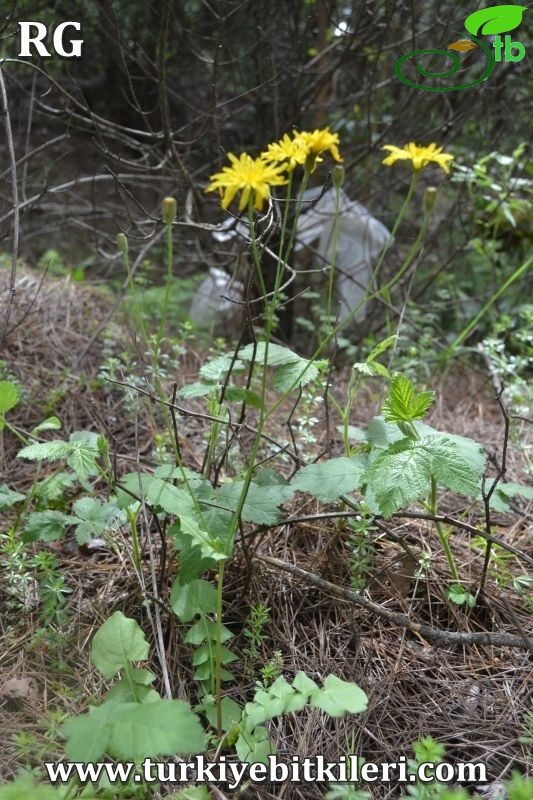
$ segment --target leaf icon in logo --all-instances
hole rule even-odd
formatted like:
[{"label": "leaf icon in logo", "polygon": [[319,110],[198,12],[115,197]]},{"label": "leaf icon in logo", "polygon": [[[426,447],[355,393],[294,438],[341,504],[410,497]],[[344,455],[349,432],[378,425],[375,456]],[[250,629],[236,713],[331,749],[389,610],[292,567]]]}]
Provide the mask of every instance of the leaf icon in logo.
[{"label": "leaf icon in logo", "polygon": [[449,45],[447,49],[460,51],[463,52],[471,50],[477,46],[475,43],[470,40],[460,40]]},{"label": "leaf icon in logo", "polygon": [[491,35],[509,32],[513,30],[519,26],[522,20],[523,11],[528,7],[506,4],[494,6],[479,10],[469,15],[465,21],[465,28],[473,35]]}]

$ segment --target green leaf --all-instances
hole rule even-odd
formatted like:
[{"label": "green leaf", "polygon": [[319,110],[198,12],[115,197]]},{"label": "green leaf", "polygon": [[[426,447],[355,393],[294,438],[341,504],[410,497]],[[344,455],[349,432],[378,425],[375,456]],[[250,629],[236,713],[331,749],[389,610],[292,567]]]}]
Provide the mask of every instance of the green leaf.
[{"label": "green leaf", "polygon": [[[234,359],[233,354],[224,354],[211,359],[201,367],[199,373],[202,378],[218,383],[224,382],[231,368],[232,372],[244,370],[244,366],[239,358]],[[241,350],[239,357],[243,354]]]},{"label": "green leaf", "polygon": [[205,751],[206,738],[198,719],[184,701],[159,699],[148,703],[103,704],[86,715],[67,720],[62,727],[62,733],[68,737],[66,752],[70,761],[97,761],[106,753],[118,759],[127,760],[163,755],[197,753]]},{"label": "green leaf", "polygon": [[149,652],[149,645],[145,638],[144,634],[136,621],[127,617],[120,611],[116,611],[103,625],[93,637],[91,649],[91,661],[105,678],[111,678],[130,661],[143,661],[147,659]]},{"label": "green leaf", "polygon": [[189,399],[208,395],[217,389],[212,383],[199,382],[195,382],[185,386],[178,391],[177,396],[184,399]]},{"label": "green leaf", "polygon": [[198,786],[185,788],[175,793],[166,795],[167,800],[210,800],[211,796],[204,784]]},{"label": "green leaf", "polygon": [[18,457],[24,458],[33,461],[54,461],[68,457],[72,451],[71,443],[60,440],[55,441],[31,444],[21,449],[18,453]]},{"label": "green leaf", "polygon": [[143,497],[150,505],[161,508],[168,513],[175,515],[190,514],[194,511],[194,503],[189,493],[185,490],[174,485],[170,482],[161,478],[148,475],[144,473],[127,473],[121,480],[121,488],[117,493],[117,505],[121,508],[127,507],[132,501],[132,495]]},{"label": "green leaf", "polygon": [[214,586],[207,581],[197,579],[186,585],[181,585],[175,580],[171,594],[170,603],[174,612],[183,623],[189,622],[198,614],[216,613],[217,607],[217,592]]},{"label": "green leaf", "polygon": [[[229,731],[233,729],[235,725],[241,721],[242,710],[238,704],[230,697],[223,697],[221,702],[222,718],[222,727],[223,731]],[[205,715],[211,725],[216,728],[217,722],[217,711],[214,698],[210,695],[210,701],[204,698],[200,707],[201,710]]]},{"label": "green leaf", "polygon": [[51,430],[59,430],[62,426],[61,422],[57,416],[51,416],[44,420],[36,426],[31,431],[32,435],[36,435],[44,431]]},{"label": "green leaf", "polygon": [[333,502],[337,500],[343,495],[351,492],[361,485],[365,467],[365,458],[361,453],[351,457],[342,457],[332,458],[327,461],[309,465],[300,470],[291,481],[291,485],[295,490],[308,492],[323,502]]},{"label": "green leaf", "polygon": [[32,775],[25,772],[19,774],[14,781],[0,786],[0,800],[27,800],[31,797],[31,800],[60,800],[60,796],[56,788],[50,785],[45,785],[34,782]]},{"label": "green leaf", "polygon": [[[245,502],[241,514],[243,520],[257,524],[271,525],[276,523],[280,516],[278,507],[291,498],[295,490],[289,485],[259,485],[252,481],[249,486]],[[236,510],[245,484],[241,481],[234,481],[223,484],[218,491],[218,503],[232,511]]]},{"label": "green leaf", "polygon": [[481,446],[472,440],[463,437],[458,441],[450,436],[441,433],[437,433],[425,437],[417,443],[419,447],[425,449],[430,459],[430,469],[439,486],[470,497],[476,498],[479,494],[481,478],[485,469],[485,454]]},{"label": "green leaf", "polygon": [[58,511],[52,510],[47,510],[42,512],[35,512],[30,515],[23,531],[23,538],[24,542],[41,541],[45,542],[57,540],[62,537],[66,529],[72,522],[72,518]]},{"label": "green leaf", "polygon": [[276,753],[276,749],[269,739],[267,730],[263,726],[258,726],[253,731],[247,730],[242,733],[238,738],[235,747],[237,756],[240,762],[245,763],[268,763],[268,756]]},{"label": "green leaf", "polygon": [[20,394],[16,385],[9,381],[0,381],[0,415],[2,415],[16,406],[19,401]]},{"label": "green leaf", "polygon": [[260,396],[255,392],[248,389],[230,386],[226,388],[224,395],[225,402],[242,402],[249,406],[259,409],[261,409],[263,406]]},{"label": "green leaf", "polygon": [[325,680],[323,689],[319,690],[311,696],[311,706],[323,709],[331,716],[336,717],[343,716],[347,713],[360,713],[366,710],[368,702],[367,694],[354,683],[346,682],[333,675],[328,675]]},{"label": "green leaf", "polygon": [[364,476],[365,481],[376,501],[380,512],[384,517],[388,517],[398,510],[407,506],[411,501],[423,499],[428,496],[431,484],[431,455],[409,439],[404,439],[393,444],[387,451],[380,453],[369,465]]},{"label": "green leaf", "polygon": [[75,534],[78,544],[84,544],[93,538],[97,538],[107,531],[114,520],[121,515],[121,512],[114,503],[105,503],[92,497],[83,497],[76,501],[73,506],[73,511],[76,516],[72,521],[77,522]]},{"label": "green leaf", "polygon": [[273,387],[276,392],[283,393],[298,385],[303,386],[316,379],[319,373],[319,369],[317,364],[303,358],[282,366],[276,369],[273,381]]},{"label": "green leaf", "polygon": [[398,338],[398,334],[394,334],[387,337],[379,343],[376,346],[370,353],[367,357],[366,361],[370,363],[374,361],[380,355],[395,344]]},{"label": "green leaf", "polygon": [[387,421],[398,422],[411,422],[416,419],[423,417],[434,400],[435,394],[433,391],[423,391],[416,394],[412,381],[405,375],[400,373],[394,376],[390,384],[388,396],[382,407],[382,414]]},{"label": "green leaf", "polygon": [[2,510],[10,507],[16,503],[21,501],[25,499],[26,495],[12,490],[9,487],[6,483],[2,483],[4,484],[0,484],[0,510]]},{"label": "green leaf", "polygon": [[481,9],[469,15],[465,21],[465,28],[473,35],[492,35],[510,32],[516,28],[521,24],[523,13],[528,7],[505,4]]}]

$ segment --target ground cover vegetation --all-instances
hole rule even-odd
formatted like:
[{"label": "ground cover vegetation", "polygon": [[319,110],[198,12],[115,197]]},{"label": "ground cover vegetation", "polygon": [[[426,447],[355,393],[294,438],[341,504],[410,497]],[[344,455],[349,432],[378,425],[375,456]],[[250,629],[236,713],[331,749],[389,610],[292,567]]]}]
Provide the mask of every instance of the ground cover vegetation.
[{"label": "ground cover vegetation", "polygon": [[[0,706],[2,754],[0,800],[95,798],[390,798],[461,800],[474,796],[524,800],[531,796],[531,508],[531,375],[533,371],[530,229],[531,175],[524,104],[531,86],[521,65],[507,63],[470,93],[423,92],[397,81],[393,63],[417,43],[442,46],[449,34],[441,3],[414,15],[396,3],[330,2],[203,4],[162,2],[160,7],[114,2],[36,4],[30,13],[15,1],[2,30],[0,79],[5,137],[0,149],[6,190],[1,197],[0,510]],[[355,754],[359,764],[407,759],[411,770],[424,762],[485,764],[488,782],[338,783],[219,785],[140,780],[49,783],[43,763],[164,760],[178,765],[193,754],[252,763],[323,755],[330,762]],[[392,233],[372,267],[360,301],[341,318],[336,279],[342,191],[363,201]],[[73,65],[57,58],[22,61],[11,48],[20,18],[59,23],[79,14],[88,56]],[[337,210],[326,264],[317,269],[296,259],[298,222],[311,186],[332,190]],[[187,313],[208,268],[217,266],[245,288],[229,331],[192,323]]]}]

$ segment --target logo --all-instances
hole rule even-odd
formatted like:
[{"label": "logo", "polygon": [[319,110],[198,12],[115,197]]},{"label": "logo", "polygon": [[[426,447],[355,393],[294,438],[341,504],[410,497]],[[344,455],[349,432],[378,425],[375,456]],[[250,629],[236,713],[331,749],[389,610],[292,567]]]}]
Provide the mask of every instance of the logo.
[{"label": "logo", "polygon": [[[470,51],[479,46],[487,57],[487,66],[483,74],[468,83],[454,86],[429,86],[417,83],[404,75],[402,70],[405,62],[410,58],[428,54],[432,55],[439,54],[451,59],[454,66],[443,72],[429,72],[420,63],[416,63],[418,73],[428,79],[447,79],[460,71],[463,65],[459,57],[454,53],[438,49],[424,49],[414,51],[403,56],[396,62],[395,71],[398,78],[411,87],[431,91],[454,91],[474,86],[487,79],[494,69],[496,62],[519,62],[525,57],[525,48],[520,42],[512,40],[508,33],[516,29],[520,24],[526,7],[515,5],[498,5],[479,10],[469,15],[465,21],[466,35],[459,33],[465,37],[449,45],[448,50],[462,52]],[[490,46],[479,39],[478,35],[495,36]],[[506,34],[502,40],[501,34]]]}]

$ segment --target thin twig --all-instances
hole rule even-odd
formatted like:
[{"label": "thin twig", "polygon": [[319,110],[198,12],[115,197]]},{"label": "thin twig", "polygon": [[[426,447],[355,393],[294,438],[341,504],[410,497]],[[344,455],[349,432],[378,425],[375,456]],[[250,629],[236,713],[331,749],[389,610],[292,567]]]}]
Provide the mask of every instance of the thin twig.
[{"label": "thin twig", "polygon": [[17,180],[16,160],[8,102],[3,69],[0,66],[0,92],[2,103],[1,113],[4,118],[4,123],[10,166],[13,209],[14,218],[13,223],[13,241],[10,280],[8,290],[9,294],[3,326],[0,336],[0,342],[3,342],[6,336],[14,300],[19,243],[20,213]]},{"label": "thin twig", "polygon": [[431,626],[414,622],[408,615],[398,612],[391,611],[348,588],[340,587],[314,574],[279,559],[267,556],[256,556],[257,559],[269,565],[282,570],[340,599],[365,608],[395,625],[406,628],[428,640],[438,644],[446,644],[481,645],[516,648],[533,647],[533,639],[504,633],[472,632],[473,633],[440,630]]}]

